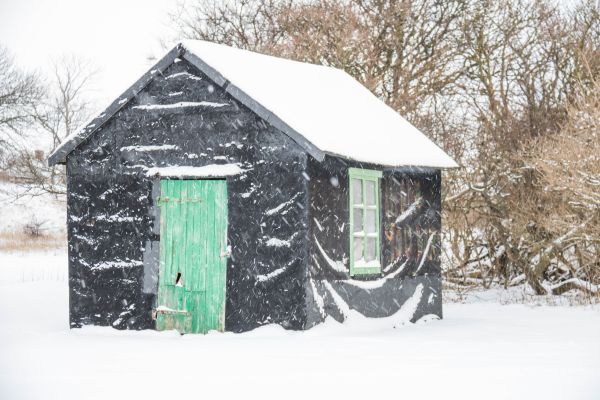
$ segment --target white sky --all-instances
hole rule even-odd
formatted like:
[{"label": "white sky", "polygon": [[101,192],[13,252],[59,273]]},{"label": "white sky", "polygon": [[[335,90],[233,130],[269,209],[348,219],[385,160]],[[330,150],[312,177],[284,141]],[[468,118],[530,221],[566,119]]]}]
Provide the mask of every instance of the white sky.
[{"label": "white sky", "polygon": [[[175,10],[178,0],[0,0],[0,44],[9,48],[21,66],[46,72],[52,60],[66,54],[73,54],[90,61],[98,70],[92,95],[97,102],[98,110],[118,96],[145,72],[151,64],[147,59],[148,55],[161,56],[166,50],[160,47],[159,39],[167,41],[174,38],[176,32],[169,27],[168,13]],[[558,0],[566,6],[574,0]]]},{"label": "white sky", "polygon": [[173,37],[174,31],[169,28],[168,13],[176,8],[176,0],[104,0],[98,1],[76,0],[0,0],[0,44],[8,48],[22,67],[46,72],[52,60],[66,54],[73,54],[88,60],[97,68],[98,72],[95,82],[93,96],[101,105],[117,97],[152,65],[146,58],[150,55],[160,56],[164,52],[159,43],[160,38],[167,40]]}]

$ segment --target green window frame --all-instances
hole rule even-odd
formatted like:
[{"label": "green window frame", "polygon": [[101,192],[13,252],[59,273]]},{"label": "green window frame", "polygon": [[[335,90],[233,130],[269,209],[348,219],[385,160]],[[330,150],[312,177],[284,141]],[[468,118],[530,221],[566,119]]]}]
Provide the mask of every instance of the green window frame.
[{"label": "green window frame", "polygon": [[349,168],[349,186],[350,242],[350,276],[358,275],[379,274],[381,270],[381,260],[380,247],[381,243],[380,222],[380,191],[379,181],[382,176],[382,171],[353,168]]}]

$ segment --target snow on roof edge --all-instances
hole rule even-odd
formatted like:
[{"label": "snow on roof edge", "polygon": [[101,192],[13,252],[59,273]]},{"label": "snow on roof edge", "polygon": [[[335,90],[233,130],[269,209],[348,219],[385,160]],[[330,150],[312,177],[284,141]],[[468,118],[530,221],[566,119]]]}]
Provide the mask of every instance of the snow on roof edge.
[{"label": "snow on roof edge", "polygon": [[381,163],[356,159],[348,156],[342,155],[332,152],[327,152],[327,151],[323,153],[328,156],[339,158],[350,161],[366,164],[371,164],[382,168],[388,170],[400,169],[409,168],[418,168],[441,169],[445,170],[448,169],[452,169],[461,168],[461,166],[449,157],[452,162],[444,165],[439,165],[439,163],[435,165],[426,162],[420,163],[391,164]]}]

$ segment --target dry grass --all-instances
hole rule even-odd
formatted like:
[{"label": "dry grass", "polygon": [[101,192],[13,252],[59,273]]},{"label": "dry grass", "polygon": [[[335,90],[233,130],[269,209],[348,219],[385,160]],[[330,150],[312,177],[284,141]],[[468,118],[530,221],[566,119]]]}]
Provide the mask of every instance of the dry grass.
[{"label": "dry grass", "polygon": [[0,252],[40,251],[44,251],[65,248],[66,246],[66,235],[62,234],[46,234],[38,236],[29,235],[23,232],[15,231],[0,231]]}]

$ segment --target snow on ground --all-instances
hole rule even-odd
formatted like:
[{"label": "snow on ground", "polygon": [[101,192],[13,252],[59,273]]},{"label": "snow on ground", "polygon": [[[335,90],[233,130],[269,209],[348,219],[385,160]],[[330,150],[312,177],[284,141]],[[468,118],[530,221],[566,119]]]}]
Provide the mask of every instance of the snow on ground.
[{"label": "snow on ground", "polygon": [[268,326],[243,334],[180,335],[174,332],[119,331],[105,326],[68,330],[68,298],[66,278],[66,255],[60,251],[29,254],[0,254],[0,399],[49,399],[208,398],[212,395],[221,398],[318,398],[371,399],[377,398],[498,399],[599,399],[600,390],[600,309],[585,307],[502,305],[492,300],[445,304],[445,320],[400,326],[394,317],[379,319],[352,318],[347,325],[331,321],[305,332],[290,332],[276,326]]},{"label": "snow on ground", "polygon": [[530,306],[555,306],[586,305],[593,304],[600,305],[600,299],[582,296],[581,292],[575,291],[569,291],[560,296],[548,295],[536,295],[529,285],[524,284],[509,287],[505,289],[502,285],[494,284],[490,288],[486,289],[479,287],[465,287],[450,290],[446,288],[444,291],[444,298],[446,301],[462,303],[481,303],[483,302],[505,304],[526,304]]}]

